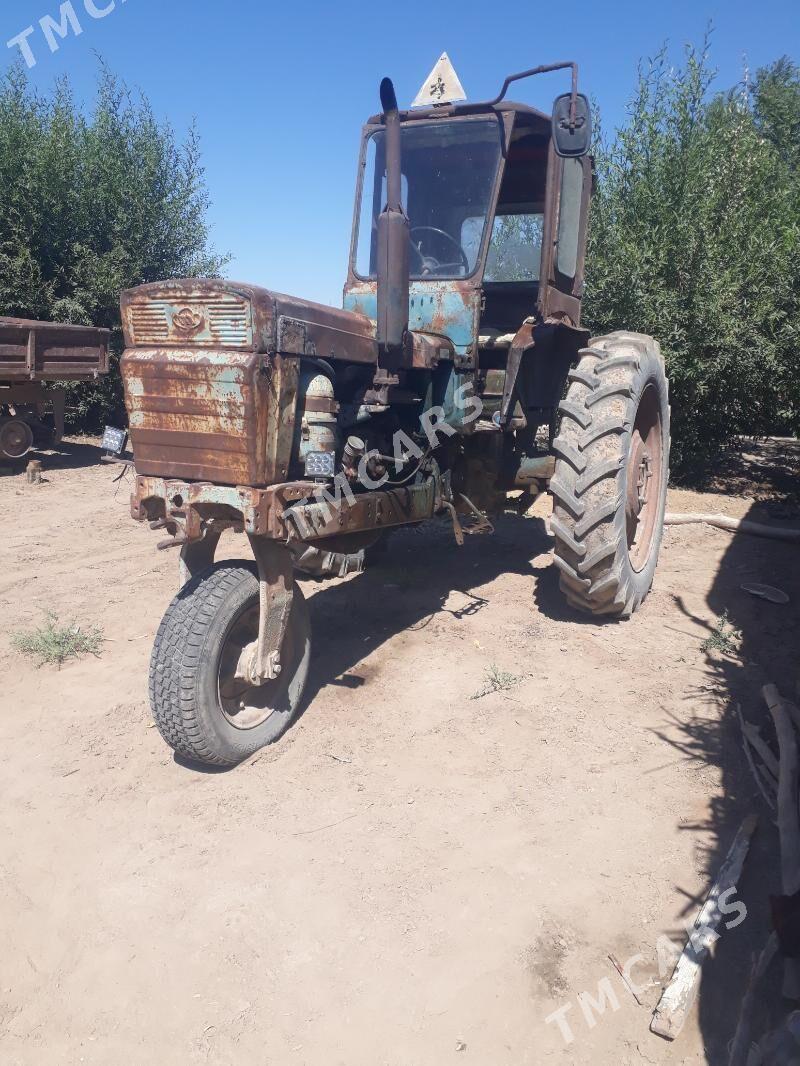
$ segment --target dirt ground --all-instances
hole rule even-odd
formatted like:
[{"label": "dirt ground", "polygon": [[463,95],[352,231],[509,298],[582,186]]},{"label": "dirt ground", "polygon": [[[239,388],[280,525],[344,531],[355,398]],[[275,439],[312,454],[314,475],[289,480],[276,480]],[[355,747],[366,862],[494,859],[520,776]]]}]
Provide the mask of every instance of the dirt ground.
[{"label": "dirt ground", "polygon": [[[151,724],[146,689],[149,654],[157,625],[177,585],[177,557],[154,549],[160,535],[128,518],[129,483],[114,484],[93,443],[83,441],[46,460],[47,484],[29,487],[19,473],[0,477],[0,759],[0,1062],[5,1066],[232,1063],[328,1066],[723,1063],[754,949],[766,939],[766,893],[775,890],[772,824],[763,818],[740,890],[749,918],[721,939],[686,1030],[670,1045],[647,1031],[658,987],[648,988],[639,1007],[607,960],[643,956],[633,973],[641,984],[657,975],[657,946],[663,934],[679,941],[746,812],[764,810],[744,762],[732,702],[761,724],[760,684],[774,679],[791,693],[797,680],[799,582],[796,546],[693,526],[668,529],[654,592],[632,622],[597,625],[562,607],[546,524],[547,501],[458,550],[445,525],[399,535],[381,566],[340,583],[304,583],[316,634],[310,691],[302,717],[282,741],[231,772],[207,773],[176,761]],[[797,498],[783,476],[794,446],[768,443],[705,493],[672,491],[670,510],[720,511],[798,524]],[[39,623],[45,610],[105,629],[103,655],[41,669],[12,650],[9,633]],[[738,655],[704,650],[702,645],[724,610],[743,635]],[[577,998],[608,978],[618,1002],[589,1024]],[[793,597],[787,608],[755,600],[739,588],[748,579],[779,585]],[[476,698],[492,666],[519,679],[511,689]],[[551,1015],[564,1005],[574,1039],[567,1045]],[[248,554],[243,539],[228,534],[224,554]]]}]

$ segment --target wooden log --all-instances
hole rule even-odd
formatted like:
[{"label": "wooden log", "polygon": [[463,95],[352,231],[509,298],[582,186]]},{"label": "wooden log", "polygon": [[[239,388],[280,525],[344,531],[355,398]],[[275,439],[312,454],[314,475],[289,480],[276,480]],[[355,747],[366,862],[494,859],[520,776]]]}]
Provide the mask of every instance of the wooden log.
[{"label": "wooden log", "polygon": [[650,1027],[653,1033],[672,1040],[680,1034],[697,994],[702,966],[711,945],[716,938],[714,934],[722,918],[719,902],[720,896],[737,886],[758,820],[756,815],[750,815],[742,823],[706,900],[696,918],[692,932],[677,963],[670,982],[664,991],[654,1012]]},{"label": "wooden log", "polygon": [[781,1025],[771,1031],[759,1041],[758,1045],[751,1048],[750,1056],[747,1061],[747,1066],[795,1066],[798,1062],[798,1044],[800,1040],[800,1011],[794,1011],[786,1017]]},{"label": "wooden log", "polygon": [[741,1005],[739,1018],[735,1035],[731,1046],[729,1066],[746,1066],[752,1043],[753,1015],[755,1009],[756,993],[761,982],[778,950],[777,934],[772,933],[762,951],[754,963],[751,973],[749,984]]},{"label": "wooden log", "polygon": [[779,762],[771,748],[761,736],[757,727],[752,723],[745,720],[743,727],[744,734],[749,742],[760,757],[770,774],[777,780],[779,773]]},{"label": "wooden log", "polygon": [[796,543],[800,543],[800,529],[793,529],[774,526],[742,519],[737,519],[721,514],[667,513],[664,517],[664,525],[705,524],[732,532],[740,532],[763,537]]},{"label": "wooden log", "polygon": [[[762,694],[769,704],[769,700],[777,701],[781,703],[786,712],[792,720],[796,729],[800,732],[800,708],[793,702],[782,696],[774,685],[766,685],[762,690]],[[769,691],[769,697],[766,695]]]},{"label": "wooden log", "polygon": [[[780,750],[777,818],[780,844],[782,888],[785,896],[791,896],[800,891],[800,814],[798,810],[798,753],[797,740],[792,717],[776,686],[770,683],[761,690],[774,721]],[[800,960],[785,959],[783,993],[787,998],[800,999]]]},{"label": "wooden log", "polygon": [[742,733],[742,746],[750,769],[757,786],[769,808],[774,811],[775,805],[771,796],[777,793],[777,782],[769,775],[765,768],[756,765],[752,753],[745,729],[745,722],[741,710],[741,706],[737,703],[736,710]]}]

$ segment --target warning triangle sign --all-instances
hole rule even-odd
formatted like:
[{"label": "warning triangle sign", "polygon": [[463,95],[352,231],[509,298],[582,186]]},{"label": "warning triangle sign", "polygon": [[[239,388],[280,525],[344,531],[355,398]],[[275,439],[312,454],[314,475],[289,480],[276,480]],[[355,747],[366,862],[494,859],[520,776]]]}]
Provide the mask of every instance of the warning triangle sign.
[{"label": "warning triangle sign", "polygon": [[446,52],[437,61],[429,75],[425,80],[411,106],[416,107],[429,107],[436,104],[466,101],[467,97],[462,85]]}]

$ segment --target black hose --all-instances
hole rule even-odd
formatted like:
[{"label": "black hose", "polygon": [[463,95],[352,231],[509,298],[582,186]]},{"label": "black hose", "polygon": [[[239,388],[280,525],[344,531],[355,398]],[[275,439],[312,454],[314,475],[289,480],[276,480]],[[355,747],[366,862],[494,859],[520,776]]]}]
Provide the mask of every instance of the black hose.
[{"label": "black hose", "polygon": [[318,357],[306,356],[302,356],[300,361],[310,363],[320,369],[334,384],[336,380],[336,372],[332,365],[325,360]]},{"label": "black hose", "polygon": [[[433,449],[429,447],[425,454],[419,459],[417,464],[409,474],[400,480],[389,480],[383,484],[395,487],[404,485],[421,470],[425,462],[430,456]],[[385,456],[381,456],[382,459],[388,459],[393,463],[395,460]]]}]

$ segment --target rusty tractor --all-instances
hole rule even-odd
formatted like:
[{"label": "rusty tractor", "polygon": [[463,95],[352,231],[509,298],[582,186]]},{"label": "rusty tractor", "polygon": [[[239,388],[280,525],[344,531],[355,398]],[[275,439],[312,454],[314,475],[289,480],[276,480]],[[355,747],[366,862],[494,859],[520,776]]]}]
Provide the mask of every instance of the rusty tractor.
[{"label": "rusty tractor", "polygon": [[21,460],[32,448],[48,446],[61,440],[64,429],[65,393],[63,389],[49,386],[49,382],[90,380],[108,371],[108,344],[110,333],[106,329],[0,317],[0,459]]},{"label": "rusty tractor", "polygon": [[[387,530],[441,516],[452,522],[456,536],[491,530],[489,516],[511,506],[519,510],[548,488],[555,504],[551,525],[561,588],[570,605],[595,616],[631,616],[651,590],[662,534],[670,443],[667,381],[658,343],[649,336],[621,331],[592,339],[580,323],[588,213],[593,183],[589,101],[578,91],[576,64],[563,62],[510,75],[495,98],[482,104],[442,100],[401,113],[390,80],[381,82],[381,110],[363,128],[349,265],[342,310],[227,280],[178,280],[148,284],[122,293],[126,347],[122,367],[136,469],[132,516],[166,532],[159,547],[180,547],[180,589],[161,622],[151,659],[150,696],[155,721],[168,744],[187,760],[231,766],[282,735],[298,711],[309,667],[310,631],[306,605],[295,572],[341,576],[363,567],[364,554]],[[572,89],[556,99],[551,115],[505,99],[509,84],[545,71],[571,69]],[[254,561],[214,561],[223,530],[247,533]]]}]

